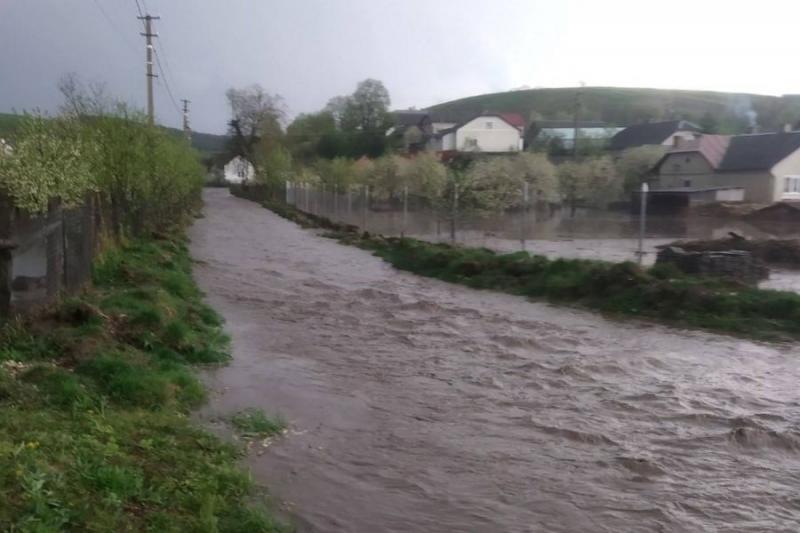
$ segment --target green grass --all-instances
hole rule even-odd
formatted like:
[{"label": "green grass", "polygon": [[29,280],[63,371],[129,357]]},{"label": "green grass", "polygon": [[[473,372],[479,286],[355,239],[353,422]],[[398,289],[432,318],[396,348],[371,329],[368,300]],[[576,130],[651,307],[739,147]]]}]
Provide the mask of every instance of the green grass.
[{"label": "green grass", "polygon": [[[800,339],[800,295],[790,292],[758,289],[727,279],[687,276],[672,268],[662,266],[644,269],[630,262],[616,263],[588,260],[552,259],[523,252],[500,254],[486,248],[471,248],[404,238],[388,238],[361,233],[349,227],[324,220],[317,226],[332,229],[328,236],[372,252],[397,268],[425,276],[478,289],[489,289],[553,302],[579,306],[615,315],[649,319],[687,327],[692,327],[764,340],[783,341]],[[283,203],[267,201],[264,206],[291,220],[306,224],[314,223],[318,219]]]},{"label": "green grass", "polygon": [[[7,322],[0,327],[0,530],[41,532],[70,531],[154,531],[263,532],[284,531],[255,492],[250,478],[236,465],[243,452],[191,424],[186,414],[205,399],[205,390],[191,370],[191,365],[226,362],[228,342],[218,316],[204,304],[191,276],[191,262],[182,237],[129,243],[106,252],[96,264],[93,288],[79,296],[70,298],[35,319]],[[261,431],[267,419],[252,418],[252,428]]]},{"label": "green grass", "polygon": [[250,408],[235,414],[231,419],[231,423],[240,433],[244,438],[256,437],[261,438],[281,434],[286,428],[286,421],[279,417],[269,417],[262,410]]}]

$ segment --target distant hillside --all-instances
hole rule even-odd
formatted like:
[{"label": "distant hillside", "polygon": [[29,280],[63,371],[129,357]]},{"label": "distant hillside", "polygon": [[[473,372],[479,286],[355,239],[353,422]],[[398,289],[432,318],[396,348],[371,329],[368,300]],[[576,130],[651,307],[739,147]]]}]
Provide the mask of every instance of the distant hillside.
[{"label": "distant hillside", "polygon": [[[204,156],[211,156],[223,152],[227,141],[227,136],[222,135],[193,132],[192,139],[192,146]],[[12,138],[22,116],[13,114],[0,113],[0,137]],[[164,128],[174,135],[183,135],[183,131],[175,128]]]},{"label": "distant hillside", "polygon": [[752,115],[763,131],[777,130],[787,123],[796,124],[800,119],[800,95],[789,95],[780,97],[740,93],[605,87],[584,87],[579,89],[573,88],[536,89],[487,94],[455,100],[429,107],[430,111],[457,121],[484,111],[505,112],[517,112],[530,121],[533,117],[555,120],[572,119],[574,111],[576,92],[580,92],[581,118],[585,120],[601,120],[613,125],[622,126],[652,120],[681,118],[711,125],[720,133],[741,133],[748,128]]}]

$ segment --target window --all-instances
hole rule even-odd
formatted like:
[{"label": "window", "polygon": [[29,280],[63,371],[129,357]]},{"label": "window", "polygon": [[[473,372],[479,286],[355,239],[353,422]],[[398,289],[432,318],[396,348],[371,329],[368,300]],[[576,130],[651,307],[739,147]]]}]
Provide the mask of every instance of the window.
[{"label": "window", "polygon": [[692,186],[692,181],[689,179],[685,180],[684,179],[683,186],[686,188],[688,188]]},{"label": "window", "polygon": [[686,164],[691,162],[691,156],[687,156],[685,159]]},{"label": "window", "polygon": [[486,124],[486,129],[493,129],[493,122],[489,121],[487,121]]},{"label": "window", "polygon": [[784,194],[800,194],[800,176],[785,176],[784,189]]}]

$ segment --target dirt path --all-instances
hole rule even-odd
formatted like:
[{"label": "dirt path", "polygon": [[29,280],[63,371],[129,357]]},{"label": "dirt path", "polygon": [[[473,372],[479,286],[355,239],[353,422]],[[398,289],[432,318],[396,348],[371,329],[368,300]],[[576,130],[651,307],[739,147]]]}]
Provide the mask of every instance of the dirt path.
[{"label": "dirt path", "polygon": [[211,385],[217,391],[203,416],[215,418],[251,405],[283,414],[293,427],[290,435],[247,460],[255,475],[292,513],[300,531],[328,532],[647,531],[795,531],[800,517],[800,355],[796,347],[772,347],[709,334],[605,320],[595,315],[446,284],[396,271],[363,251],[316,236],[247,201],[233,198],[224,190],[208,190],[206,216],[191,230],[197,277],[211,304],[225,316],[233,341],[234,361],[214,374]]}]

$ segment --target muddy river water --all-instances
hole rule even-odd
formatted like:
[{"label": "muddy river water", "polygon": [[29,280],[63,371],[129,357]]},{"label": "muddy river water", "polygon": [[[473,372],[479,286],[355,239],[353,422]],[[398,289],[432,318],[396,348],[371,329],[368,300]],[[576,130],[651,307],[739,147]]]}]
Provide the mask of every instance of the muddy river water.
[{"label": "muddy river water", "polygon": [[206,191],[206,213],[191,230],[196,277],[212,305],[224,315],[233,341],[233,363],[208,377],[214,394],[202,417],[213,421],[250,405],[283,415],[291,425],[290,433],[246,459],[249,467],[301,532],[459,532],[798,531],[800,521],[800,349],[642,323],[609,320],[593,314],[489,292],[481,292],[400,272],[364,251],[322,238],[224,190]]}]

